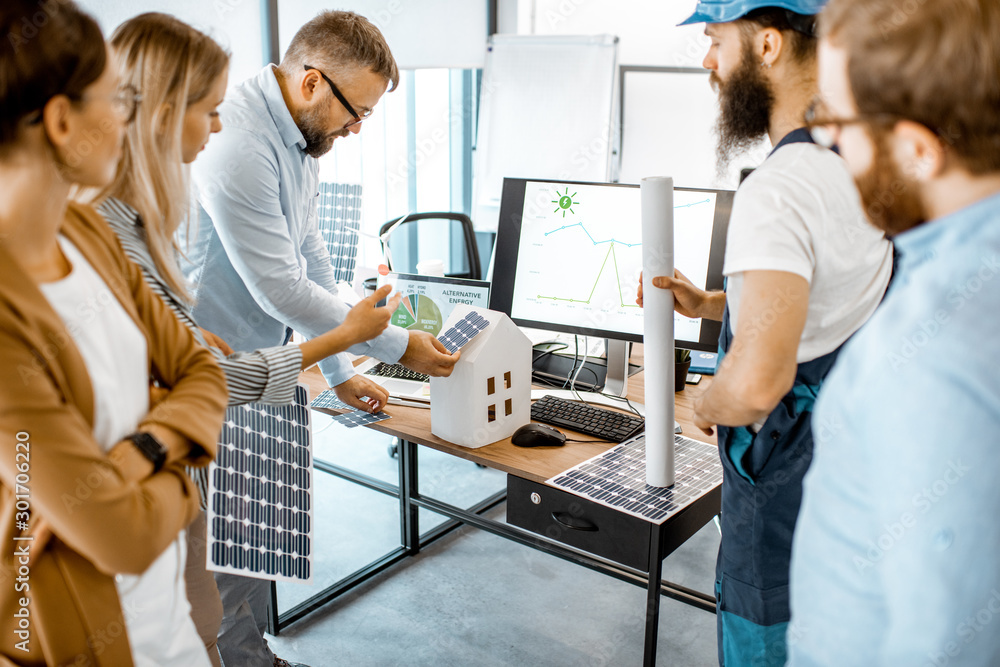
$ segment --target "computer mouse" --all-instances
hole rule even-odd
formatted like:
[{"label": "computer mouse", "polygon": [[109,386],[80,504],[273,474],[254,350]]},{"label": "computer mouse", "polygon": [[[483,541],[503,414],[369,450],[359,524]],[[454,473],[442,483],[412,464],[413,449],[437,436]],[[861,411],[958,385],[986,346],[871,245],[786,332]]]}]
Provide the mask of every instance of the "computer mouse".
[{"label": "computer mouse", "polygon": [[511,438],[513,444],[520,447],[531,447],[548,446],[552,447],[565,445],[566,440],[566,436],[555,428],[546,425],[534,423],[530,423],[520,427],[514,432]]}]

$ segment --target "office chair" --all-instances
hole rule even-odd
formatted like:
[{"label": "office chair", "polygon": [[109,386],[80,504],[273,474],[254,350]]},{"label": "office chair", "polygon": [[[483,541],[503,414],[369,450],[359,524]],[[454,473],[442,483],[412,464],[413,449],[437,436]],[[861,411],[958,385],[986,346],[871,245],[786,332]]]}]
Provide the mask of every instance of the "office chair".
[{"label": "office chair", "polygon": [[317,209],[319,229],[329,251],[336,280],[353,283],[357,259],[361,221],[361,185],[320,182],[319,187],[319,199]]},{"label": "office chair", "polygon": [[[390,248],[394,264],[392,270],[403,273],[416,273],[416,264],[425,259],[442,259],[445,264],[445,273],[448,277],[482,279],[482,271],[476,239],[471,219],[462,213],[444,212],[410,214],[384,241]],[[380,236],[384,236],[401,218],[396,218],[385,223],[380,230]],[[459,253],[454,246],[460,235],[464,252]],[[420,241],[429,237],[434,240],[421,249]]]}]

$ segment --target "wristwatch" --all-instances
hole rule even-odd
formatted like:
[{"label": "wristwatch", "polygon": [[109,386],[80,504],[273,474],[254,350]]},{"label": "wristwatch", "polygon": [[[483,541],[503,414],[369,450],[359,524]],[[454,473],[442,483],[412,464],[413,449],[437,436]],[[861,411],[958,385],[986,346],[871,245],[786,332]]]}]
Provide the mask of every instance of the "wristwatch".
[{"label": "wristwatch", "polygon": [[167,449],[158,439],[149,433],[145,432],[136,432],[129,435],[125,436],[124,440],[130,440],[143,456],[149,460],[154,466],[154,473],[159,472],[163,467],[166,461],[167,455]]}]

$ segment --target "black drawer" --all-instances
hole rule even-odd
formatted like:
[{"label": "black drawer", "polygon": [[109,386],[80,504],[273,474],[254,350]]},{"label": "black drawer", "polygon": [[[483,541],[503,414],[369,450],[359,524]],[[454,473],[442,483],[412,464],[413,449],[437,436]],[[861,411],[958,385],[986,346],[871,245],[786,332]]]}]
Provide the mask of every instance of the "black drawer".
[{"label": "black drawer", "polygon": [[564,491],[508,474],[507,523],[541,535],[551,540],[565,544],[648,573],[650,545],[656,530],[656,525]]}]

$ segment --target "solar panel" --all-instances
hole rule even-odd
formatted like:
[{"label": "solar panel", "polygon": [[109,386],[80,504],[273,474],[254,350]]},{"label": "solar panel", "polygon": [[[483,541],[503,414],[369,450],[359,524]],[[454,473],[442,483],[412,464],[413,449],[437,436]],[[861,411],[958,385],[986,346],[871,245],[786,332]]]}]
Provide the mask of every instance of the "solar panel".
[{"label": "solar panel", "polygon": [[336,183],[319,183],[318,225],[331,257],[331,264],[337,281],[353,282],[356,264],[361,223],[361,196],[362,186]]},{"label": "solar panel", "polygon": [[464,346],[489,326],[490,322],[477,312],[471,312],[438,337],[449,353],[453,353]]},{"label": "solar panel", "polygon": [[300,384],[296,389],[294,403],[280,406],[255,403],[230,407],[227,411],[220,438],[218,454],[210,469],[209,482],[207,561],[209,570],[239,574],[263,579],[312,583],[311,549],[313,532],[311,428],[307,389]]},{"label": "solar panel", "polygon": [[668,488],[647,486],[645,480],[645,435],[639,435],[548,480],[548,484],[658,525],[722,483],[723,471],[717,448],[712,445],[678,435],[675,436],[675,486]]},{"label": "solar panel", "polygon": [[340,410],[351,410],[353,407],[341,401],[333,390],[324,390],[311,402],[310,407],[317,408]]},{"label": "solar panel", "polygon": [[350,412],[332,416],[333,420],[351,428],[366,425],[391,418],[391,416],[383,412],[372,414],[362,410],[357,410],[338,399],[333,390],[325,390],[309,405],[313,408],[343,410],[349,410]]},{"label": "solar panel", "polygon": [[332,419],[350,428],[371,424],[391,418],[391,416],[383,412],[373,414],[360,410],[355,411],[333,416]]}]

